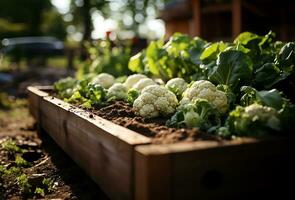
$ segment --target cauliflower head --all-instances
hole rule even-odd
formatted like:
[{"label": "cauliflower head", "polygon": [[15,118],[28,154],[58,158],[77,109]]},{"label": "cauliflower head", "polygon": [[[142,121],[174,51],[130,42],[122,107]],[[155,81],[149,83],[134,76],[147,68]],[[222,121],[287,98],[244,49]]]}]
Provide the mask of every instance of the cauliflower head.
[{"label": "cauliflower head", "polygon": [[276,131],[280,131],[280,122],[279,115],[278,111],[271,107],[265,106],[255,103],[245,107],[237,106],[235,110],[232,111],[229,115],[228,123],[230,128],[232,132],[238,135],[244,136],[251,135],[261,135],[268,134],[270,130]]},{"label": "cauliflower head", "polygon": [[148,78],[144,78],[140,80],[133,86],[133,89],[135,89],[139,91],[140,92],[146,87],[152,85],[156,85],[156,84],[152,79]]},{"label": "cauliflower head", "polygon": [[131,89],[137,82],[144,78],[148,78],[144,75],[140,74],[135,74],[128,76],[128,77],[124,83],[124,84],[127,89]]},{"label": "cauliflower head", "polygon": [[183,94],[183,97],[180,103],[180,107],[190,102],[194,102],[198,99],[204,99],[206,100],[222,113],[226,111],[228,106],[227,97],[225,93],[217,89],[216,86],[209,81],[205,80],[200,80],[195,82],[188,88],[187,88]]},{"label": "cauliflower head", "polygon": [[177,97],[181,97],[183,92],[187,89],[188,84],[187,83],[184,79],[180,78],[174,78],[170,80],[166,83],[165,87],[175,94]]},{"label": "cauliflower head", "polygon": [[102,73],[97,76],[93,78],[92,83],[95,84],[99,84],[103,87],[107,89],[111,87],[114,84],[115,80],[114,76],[111,75],[107,73]]},{"label": "cauliflower head", "polygon": [[134,101],[133,105],[134,111],[135,109],[136,114],[146,118],[152,118],[157,117],[161,115],[163,116],[167,116],[174,113],[178,104],[177,96],[166,88],[158,85],[152,85],[147,87],[146,87],[135,101]]},{"label": "cauliflower head", "polygon": [[279,124],[278,112],[274,108],[260,105],[261,104],[254,103],[249,106],[245,107],[245,112],[241,115],[244,117],[248,117],[252,119],[252,121],[254,121],[259,120],[264,122],[269,126],[275,125]]},{"label": "cauliflower head", "polygon": [[124,85],[125,84],[120,83],[116,83],[113,85],[108,89],[107,96],[109,99],[112,98],[116,99],[117,100],[126,100],[128,97],[128,93],[127,95],[128,90],[127,89]]}]

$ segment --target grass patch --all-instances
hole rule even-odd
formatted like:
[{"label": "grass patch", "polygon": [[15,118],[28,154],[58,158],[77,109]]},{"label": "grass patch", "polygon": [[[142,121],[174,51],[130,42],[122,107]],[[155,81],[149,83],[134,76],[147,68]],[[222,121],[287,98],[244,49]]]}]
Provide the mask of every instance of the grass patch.
[{"label": "grass patch", "polygon": [[51,57],[53,58],[48,58],[47,61],[47,66],[55,68],[66,68],[68,64],[68,61],[66,57]]}]

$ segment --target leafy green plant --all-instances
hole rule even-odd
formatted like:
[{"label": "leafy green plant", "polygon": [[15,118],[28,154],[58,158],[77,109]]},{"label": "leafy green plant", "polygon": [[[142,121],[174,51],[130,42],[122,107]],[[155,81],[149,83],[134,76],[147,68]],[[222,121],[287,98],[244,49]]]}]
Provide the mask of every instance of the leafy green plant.
[{"label": "leafy green plant", "polygon": [[170,120],[168,120],[166,124],[167,126],[180,128],[185,127],[196,127],[204,131],[209,131],[209,132],[219,126],[220,126],[220,112],[210,104],[207,100],[203,99],[197,99],[194,104],[187,104],[184,106],[173,115]]},{"label": "leafy green plant", "polygon": [[220,53],[217,59],[217,63],[216,67],[213,71],[211,77],[210,75],[209,79],[218,84],[221,84],[226,85],[230,87],[237,87],[238,85],[245,84],[249,83],[251,79],[250,80],[252,73],[252,63],[250,59],[247,55],[240,51],[234,50],[229,50]]},{"label": "leafy green plant", "polygon": [[200,76],[201,69],[198,67],[201,63],[200,58],[201,54],[205,47],[206,42],[198,37],[190,38],[189,36],[178,33],[175,33],[169,40],[166,44],[161,40],[151,42],[147,48],[141,52],[131,58],[129,62],[129,69],[134,72],[147,74],[159,77],[166,81],[172,78],[177,77],[181,77],[189,81],[194,79]]},{"label": "leafy green plant", "polygon": [[23,153],[23,151],[20,147],[19,148],[13,140],[9,139],[7,140],[2,143],[2,149],[8,152],[15,153]]},{"label": "leafy green plant", "polygon": [[258,91],[251,87],[247,86],[243,86],[242,88],[241,86],[241,92],[245,94],[241,97],[241,105],[247,106],[252,104],[256,102],[261,104],[264,105],[272,107],[278,110],[281,109],[284,102],[284,101],[281,94],[278,90],[274,89],[267,91],[268,90]]},{"label": "leafy green plant", "polygon": [[237,106],[235,110],[231,111],[227,120],[227,126],[229,129],[230,133],[235,135],[242,136],[264,136],[271,133],[276,132],[281,130],[281,124],[278,111],[273,108],[267,106],[263,106],[255,103],[249,106],[245,107]]},{"label": "leafy green plant", "polygon": [[4,174],[8,176],[13,176],[14,177],[18,176],[22,173],[21,168],[17,167],[12,167],[8,169],[5,169]]},{"label": "leafy green plant", "polygon": [[60,80],[55,83],[54,86],[55,91],[59,93],[57,94],[62,98],[69,98],[74,94],[78,81],[75,79],[70,77],[66,77],[68,78],[62,79]]},{"label": "leafy green plant", "polygon": [[29,184],[27,175],[25,174],[23,174],[17,177],[17,183],[19,186],[22,192],[26,193],[30,193],[31,192],[32,186]]},{"label": "leafy green plant", "polygon": [[148,118],[173,116],[167,122],[167,126],[178,127],[198,127],[200,130],[221,135],[225,137],[238,136],[259,136],[274,132],[293,131],[291,124],[295,117],[294,113],[295,107],[293,103],[295,99],[295,42],[287,42],[275,41],[275,35],[272,31],[264,35],[259,35],[248,32],[243,32],[232,42],[226,42],[220,41],[212,43],[203,40],[197,37],[193,38],[176,32],[166,43],[162,40],[152,41],[147,48],[130,58],[128,65],[129,70],[137,74],[127,76],[130,72],[125,72],[123,81],[102,72],[105,66],[112,62],[108,60],[115,54],[110,53],[110,45],[108,41],[100,43],[107,49],[99,59],[96,47],[91,49],[92,63],[78,80],[69,79],[56,83],[57,93],[68,102],[81,105],[87,108],[102,106],[113,100],[122,100],[132,105],[136,115]]},{"label": "leafy green plant", "polygon": [[200,57],[200,59],[203,63],[207,64],[213,62],[215,62],[220,52],[224,51],[227,48],[228,44],[221,41],[222,42],[216,42],[209,45],[205,48]]},{"label": "leafy green plant", "polygon": [[45,196],[45,192],[44,189],[37,187],[34,192],[36,195],[43,197]]},{"label": "leafy green plant", "polygon": [[[213,43],[209,43],[199,38],[194,38],[178,33],[174,34],[166,44],[161,40],[151,42],[149,46],[144,50],[131,58],[129,62],[129,69],[134,72],[146,74],[152,76],[159,77],[166,81],[172,78],[183,78],[188,81],[204,79],[212,81],[217,84],[221,84],[238,89],[240,86],[251,83],[251,86],[260,89],[269,89],[286,79],[291,80],[294,73],[295,47],[294,41],[285,44],[279,41],[274,41],[275,34],[271,32],[263,36],[248,32],[240,34],[233,43],[217,42]],[[292,85],[292,83],[287,84]]]},{"label": "leafy green plant", "polygon": [[77,78],[79,79],[83,78],[87,74],[98,74],[103,72],[111,74],[115,76],[121,76],[130,74],[130,70],[128,68],[128,62],[131,56],[131,52],[130,45],[117,41],[113,44],[108,40],[99,40],[91,43],[86,43],[85,45],[88,51],[89,59],[82,63],[81,63],[77,73]]},{"label": "leafy green plant", "polygon": [[31,163],[30,163],[24,159],[19,155],[16,155],[15,159],[15,163],[16,163],[18,167],[27,167],[31,166]]},{"label": "leafy green plant", "polygon": [[58,94],[58,96],[62,98],[67,102],[77,104],[81,104],[84,108],[89,108],[93,106],[98,106],[105,102],[107,100],[106,95],[106,90],[100,85],[91,83],[92,77],[87,77],[82,80],[79,81],[75,79],[71,78],[62,79],[54,84],[55,85],[55,89]]},{"label": "leafy green plant", "polygon": [[134,89],[129,89],[131,90],[128,90],[127,96],[128,94],[127,101],[129,104],[129,105],[133,105],[133,104],[136,98],[137,99],[139,95],[139,92],[138,91]]},{"label": "leafy green plant", "polygon": [[53,180],[48,178],[44,178],[42,182],[44,189],[43,188],[43,192],[45,188],[45,193],[49,193],[53,191],[54,189],[54,184]]},{"label": "leafy green plant", "polygon": [[0,179],[3,175],[3,173],[4,175],[6,170],[5,166],[1,165],[0,166]]}]

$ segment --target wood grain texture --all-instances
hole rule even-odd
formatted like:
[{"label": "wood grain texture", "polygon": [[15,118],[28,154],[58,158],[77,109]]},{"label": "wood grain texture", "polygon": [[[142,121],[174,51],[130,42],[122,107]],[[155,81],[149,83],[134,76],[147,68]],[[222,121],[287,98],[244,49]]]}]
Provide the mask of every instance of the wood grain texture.
[{"label": "wood grain texture", "polygon": [[33,117],[38,121],[38,113],[40,105],[39,104],[42,98],[49,95],[46,91],[49,89],[53,89],[52,88],[51,86],[30,86],[28,87],[27,88],[28,98],[29,106],[29,110]]},{"label": "wood grain texture", "polygon": [[171,182],[173,181],[173,177],[171,169],[171,156],[168,154],[159,154],[151,155],[147,156],[136,152],[135,157],[135,199],[141,200],[158,199],[171,199],[173,194],[172,193]]},{"label": "wood grain texture", "polygon": [[132,199],[134,192],[134,149],[135,145],[150,143],[150,139],[123,127],[119,126],[83,110],[75,107],[61,100],[48,95],[48,94],[39,90],[39,88],[28,88],[30,94],[29,97],[33,113],[39,113],[39,118],[38,123],[73,160],[91,176],[108,195],[112,199]]},{"label": "wood grain texture", "polygon": [[[258,194],[270,195],[279,188],[284,188],[284,190],[289,187],[287,179],[293,180],[295,176],[293,160],[295,154],[294,149],[294,139],[272,139],[260,141],[251,139],[245,139],[238,141],[229,141],[222,144],[215,142],[203,142],[183,143],[168,145],[155,145],[137,146],[135,157],[136,174],[135,181],[139,189],[136,193],[136,199],[214,199],[221,198],[238,199],[246,197],[252,198]],[[150,179],[149,177],[163,177],[162,181]],[[164,198],[158,195],[159,191],[163,191],[160,193],[169,194]],[[157,186],[157,190],[149,189],[155,185]],[[159,168],[151,168],[156,165]]]},{"label": "wood grain texture", "polygon": [[129,199],[133,198],[133,178],[134,180],[133,160],[134,146],[138,144],[143,144],[150,143],[150,139],[125,128],[112,123],[97,116],[94,116],[90,113],[75,107],[56,98],[48,96],[43,98],[41,105],[41,122],[42,126],[63,149],[66,152],[71,156],[74,161],[89,174],[112,199]]}]

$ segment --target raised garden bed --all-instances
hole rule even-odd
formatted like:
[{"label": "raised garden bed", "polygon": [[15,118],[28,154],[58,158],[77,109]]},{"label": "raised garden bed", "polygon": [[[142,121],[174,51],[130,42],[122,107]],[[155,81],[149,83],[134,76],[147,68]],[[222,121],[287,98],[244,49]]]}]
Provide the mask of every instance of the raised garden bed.
[{"label": "raised garden bed", "polygon": [[262,140],[247,138],[232,140],[210,140],[190,141],[167,144],[154,144],[153,139],[121,126],[93,114],[93,112],[83,110],[67,103],[50,95],[50,87],[29,87],[30,110],[37,121],[39,129],[48,133],[65,152],[71,156],[73,160],[90,175],[108,195],[112,199],[201,199],[224,198],[235,198],[249,196],[259,193],[271,194],[283,188],[287,190],[288,185],[286,180],[293,177],[293,170],[292,157],[294,157],[293,138],[270,138]]}]

